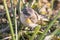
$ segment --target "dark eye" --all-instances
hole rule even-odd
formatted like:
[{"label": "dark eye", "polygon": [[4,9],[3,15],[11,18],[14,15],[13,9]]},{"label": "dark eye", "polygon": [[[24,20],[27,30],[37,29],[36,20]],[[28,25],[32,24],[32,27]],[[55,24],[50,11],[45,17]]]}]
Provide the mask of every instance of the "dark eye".
[{"label": "dark eye", "polygon": [[23,15],[24,13],[25,15],[30,16],[30,15],[26,9],[24,9],[23,11]]}]

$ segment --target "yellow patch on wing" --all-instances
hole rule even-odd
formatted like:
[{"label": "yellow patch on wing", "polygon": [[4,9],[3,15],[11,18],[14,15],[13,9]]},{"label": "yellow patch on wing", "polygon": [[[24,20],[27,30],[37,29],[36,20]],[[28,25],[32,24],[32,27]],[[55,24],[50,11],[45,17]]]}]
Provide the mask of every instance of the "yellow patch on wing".
[{"label": "yellow patch on wing", "polygon": [[26,23],[32,23],[32,22],[28,17],[26,20]]},{"label": "yellow patch on wing", "polygon": [[41,14],[45,15],[47,12],[46,11],[42,11]]},{"label": "yellow patch on wing", "polygon": [[49,3],[47,3],[47,6],[50,7],[52,5]]}]

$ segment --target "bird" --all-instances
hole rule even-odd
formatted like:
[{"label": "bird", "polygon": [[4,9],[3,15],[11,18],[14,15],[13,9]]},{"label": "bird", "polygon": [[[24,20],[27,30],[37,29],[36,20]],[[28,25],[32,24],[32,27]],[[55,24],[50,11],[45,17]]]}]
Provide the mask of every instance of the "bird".
[{"label": "bird", "polygon": [[21,10],[20,15],[20,20],[23,25],[26,26],[34,28],[39,25],[37,22],[42,19],[44,20],[48,20],[49,19],[45,18],[37,13],[35,10],[30,7],[25,7]]}]

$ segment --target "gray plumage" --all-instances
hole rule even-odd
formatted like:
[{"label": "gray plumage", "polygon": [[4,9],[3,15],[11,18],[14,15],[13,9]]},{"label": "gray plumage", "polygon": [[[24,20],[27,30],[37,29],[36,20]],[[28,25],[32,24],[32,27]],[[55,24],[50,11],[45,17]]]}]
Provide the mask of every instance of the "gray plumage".
[{"label": "gray plumage", "polygon": [[[24,7],[26,8],[23,8],[20,14],[20,19],[22,24],[26,26],[33,27],[37,26],[38,24],[37,23],[39,19],[40,21],[40,17],[42,20],[43,17],[36,12],[36,11],[29,7]],[[29,24],[25,22],[28,17],[32,22],[31,25],[29,22]]]}]

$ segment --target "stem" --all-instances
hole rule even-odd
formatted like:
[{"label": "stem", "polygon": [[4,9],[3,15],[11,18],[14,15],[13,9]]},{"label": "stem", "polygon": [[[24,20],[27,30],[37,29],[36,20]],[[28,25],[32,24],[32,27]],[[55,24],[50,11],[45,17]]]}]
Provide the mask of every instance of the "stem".
[{"label": "stem", "polygon": [[54,1],[56,0],[52,0],[51,2],[52,6],[51,4],[51,8],[53,11]]},{"label": "stem", "polygon": [[21,9],[20,6],[21,8],[20,4],[20,0],[18,0],[17,6],[19,17],[19,23],[20,21],[20,13]]},{"label": "stem", "polygon": [[13,28],[12,23],[10,17],[7,6],[6,1],[7,0],[3,0],[4,5],[5,7],[6,13],[9,23],[10,30],[12,35],[12,39],[15,40]]},{"label": "stem", "polygon": [[16,36],[16,40],[18,40],[17,29],[17,24],[16,13],[16,6],[15,9],[14,20],[15,18],[14,22],[15,20],[15,28]]},{"label": "stem", "polygon": [[33,34],[29,39],[30,40],[34,40],[34,39],[36,35],[39,31],[41,26],[40,25],[36,27]]},{"label": "stem", "polygon": [[59,30],[60,29],[56,29],[51,35],[55,35]]}]

